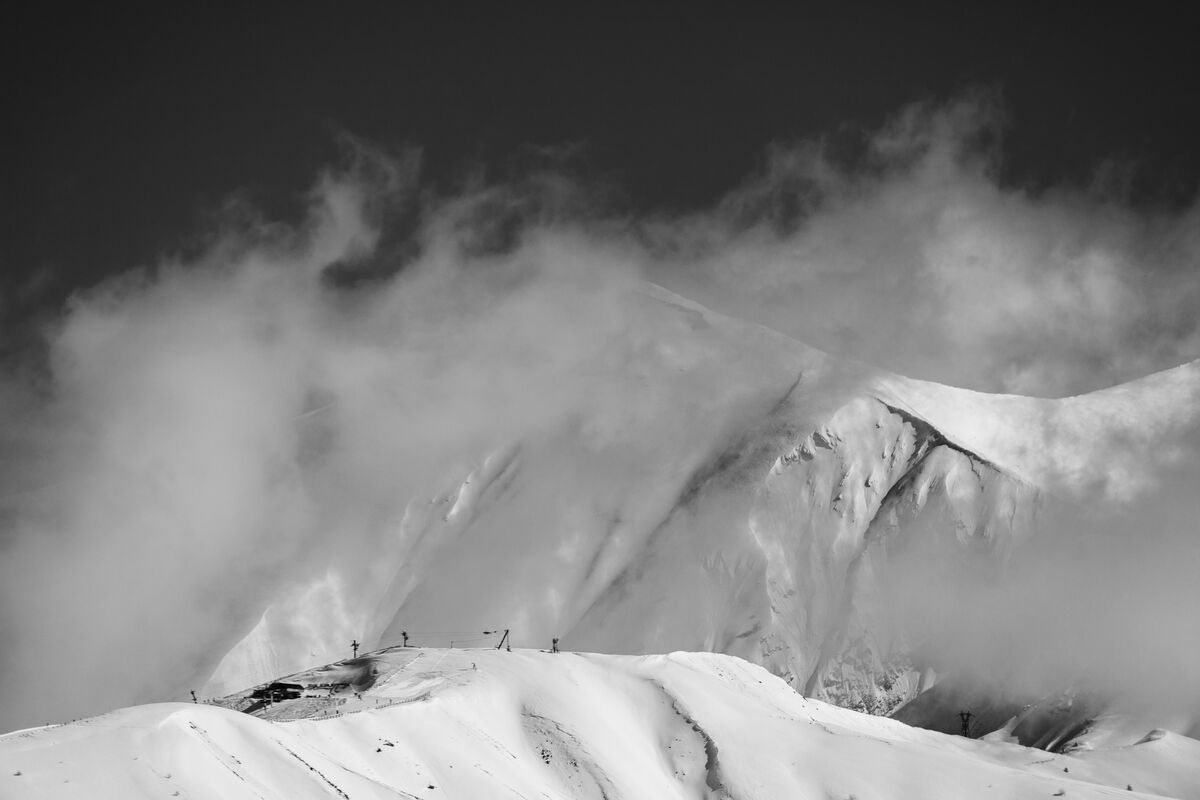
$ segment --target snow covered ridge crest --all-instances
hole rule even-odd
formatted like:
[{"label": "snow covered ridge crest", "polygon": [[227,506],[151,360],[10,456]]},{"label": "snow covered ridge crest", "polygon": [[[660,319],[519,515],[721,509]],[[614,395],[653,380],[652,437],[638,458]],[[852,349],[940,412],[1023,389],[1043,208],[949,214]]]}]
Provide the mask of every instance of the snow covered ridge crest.
[{"label": "snow covered ridge crest", "polygon": [[516,798],[520,797],[633,799],[702,797],[771,800],[789,797],[873,798],[1054,797],[1200,797],[1200,742],[1162,732],[1134,746],[1055,755],[1000,741],[976,741],[945,735],[805,699],[767,671],[734,657],[690,652],[638,657],[528,651],[394,648],[284,678],[302,695],[255,708],[245,705],[247,692],[210,704],[158,704],[125,709],[74,723],[20,731],[0,737],[0,797],[41,798],[258,798]]}]

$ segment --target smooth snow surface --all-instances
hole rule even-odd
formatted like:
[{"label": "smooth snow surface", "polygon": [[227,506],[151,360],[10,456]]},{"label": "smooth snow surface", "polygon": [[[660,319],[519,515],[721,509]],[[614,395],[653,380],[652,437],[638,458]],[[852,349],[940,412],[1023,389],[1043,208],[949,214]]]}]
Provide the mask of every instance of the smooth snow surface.
[{"label": "smooth snow surface", "polygon": [[[223,799],[404,798],[736,798],[740,800],[794,798],[1066,798],[1200,797],[1200,742],[1170,734],[1152,734],[1142,744],[1058,756],[1001,742],[978,741],[935,733],[805,699],[762,668],[729,656],[689,653],[639,657],[521,651],[394,648],[284,679],[306,685],[305,696],[245,713],[214,705],[158,704],[129,708],[70,724],[23,730],[0,737],[0,798],[40,798],[219,798]],[[230,705],[247,705],[245,694],[222,701]]]}]

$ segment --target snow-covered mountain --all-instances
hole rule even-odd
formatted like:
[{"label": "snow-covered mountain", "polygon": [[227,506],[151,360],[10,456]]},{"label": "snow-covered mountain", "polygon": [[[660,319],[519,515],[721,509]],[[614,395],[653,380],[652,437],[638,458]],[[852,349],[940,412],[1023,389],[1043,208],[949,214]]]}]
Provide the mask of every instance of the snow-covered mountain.
[{"label": "snow-covered mountain", "polygon": [[917,652],[920,645],[884,619],[890,610],[883,590],[896,558],[915,551],[935,553],[947,572],[976,561],[1002,566],[1037,530],[1038,511],[1048,498],[1128,498],[1145,489],[1157,469],[1179,458],[1177,443],[1198,424],[1200,361],[1096,394],[1058,400],[989,395],[913,380],[838,360],[762,328],[718,315],[659,289],[643,286],[630,295],[625,333],[605,345],[590,365],[603,398],[528,438],[479,455],[449,475],[431,476],[425,495],[401,498],[380,524],[378,545],[320,574],[285,586],[266,602],[259,622],[221,659],[202,695],[219,696],[342,654],[355,636],[372,648],[399,644],[407,632],[414,644],[443,646],[486,630],[509,629],[515,647],[548,647],[554,636],[572,650],[633,654],[700,650],[731,654],[761,665],[809,696],[876,713],[890,712],[932,684],[940,667]]},{"label": "snow-covered mountain", "polygon": [[[519,438],[491,437],[490,445],[428,469],[419,490],[409,475],[391,500],[372,493],[351,538],[334,528],[287,580],[264,578],[255,608],[197,645],[216,667],[198,695],[208,703],[140,706],[0,737],[0,797],[965,797],[1200,795],[1195,705],[1189,699],[1167,712],[1120,693],[1169,675],[1171,687],[1185,686],[1189,662],[1143,650],[1124,623],[1127,654],[1087,651],[1087,636],[1065,643],[1085,650],[1030,685],[1019,664],[1038,648],[1037,633],[1015,657],[980,675],[938,636],[989,603],[1007,603],[1011,568],[1042,541],[1083,541],[1070,527],[1104,527],[1112,517],[1127,561],[1150,555],[1148,528],[1181,525],[1190,531],[1195,454],[1189,449],[1200,431],[1200,361],[1087,396],[1055,400],[990,395],[913,380],[828,356],[757,325],[730,319],[645,284],[612,305],[622,316],[582,361],[573,356],[562,377],[572,384],[568,411],[524,427]],[[321,397],[295,420],[305,462],[299,466],[346,463],[327,456],[331,442],[341,442],[339,397]],[[1133,603],[1135,626],[1188,618],[1190,598],[1146,596]],[[116,652],[110,670],[80,673],[78,685],[63,688],[84,695],[108,679],[131,683],[139,664]],[[983,619],[985,663],[1027,635]],[[282,677],[301,696],[263,706],[247,689]],[[1184,496],[1177,509],[1138,506],[1160,483],[1181,483]],[[1096,573],[1111,557],[1080,572],[1115,596],[1135,585],[1119,573]],[[1033,600],[1033,616],[1053,620],[1055,605],[1080,585]],[[514,651],[460,648],[494,644],[505,631]],[[1092,610],[1063,614],[1066,633]],[[1131,663],[1150,662],[1135,678],[1120,674]],[[971,739],[955,734],[966,709]],[[1084,555],[1056,554],[1055,570]],[[364,657],[339,662],[361,640]]]},{"label": "snow-covered mountain", "polygon": [[0,735],[0,798],[39,798],[257,798],[579,798],[862,798],[1200,797],[1200,742],[1158,730],[1136,745],[1056,755],[994,739],[981,741],[936,733],[804,698],[766,670],[730,656],[690,653],[638,657],[526,651],[395,648],[288,677],[296,696],[265,705],[242,692],[215,705],[168,703],[134,707],[75,722]]}]

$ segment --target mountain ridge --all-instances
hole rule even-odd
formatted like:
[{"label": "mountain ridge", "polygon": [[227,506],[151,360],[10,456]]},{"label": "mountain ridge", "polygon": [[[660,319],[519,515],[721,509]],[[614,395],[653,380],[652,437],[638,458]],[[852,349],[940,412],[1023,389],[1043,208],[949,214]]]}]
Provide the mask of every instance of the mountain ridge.
[{"label": "mountain ridge", "polygon": [[[370,608],[282,651],[267,615],[219,666],[204,692],[214,695],[280,672],[357,634],[373,645],[399,643],[403,631],[509,628],[523,647],[560,638],[566,647],[618,653],[716,649],[759,663],[799,688],[852,707],[886,711],[910,700],[933,679],[924,669],[906,668],[906,647],[877,630],[878,583],[893,550],[903,541],[942,541],[948,554],[982,548],[1000,563],[1030,535],[1042,496],[1136,496],[1171,454],[1154,448],[1195,426],[1200,397],[1200,361],[1077,398],[1050,399],[988,394],[915,380],[835,359],[763,327],[724,317],[655,287],[640,287],[631,294],[629,330],[601,354],[605,380],[652,382],[655,416],[628,399],[614,419],[586,415],[481,456],[423,499],[408,499],[392,539],[385,537],[375,567],[395,564],[385,586],[341,588],[329,576],[273,606],[280,619],[312,619],[314,605]],[[245,666],[255,648],[278,655],[253,674]],[[718,367],[737,362],[746,381],[734,384]]]},{"label": "mountain ridge", "polygon": [[922,797],[938,800],[968,796],[1195,797],[1200,788],[1192,763],[1200,756],[1200,743],[1160,731],[1132,747],[1099,749],[1067,755],[1030,750],[999,739],[976,741],[918,729],[801,697],[763,669],[731,656],[698,653],[634,656],[520,650],[390,648],[279,678],[298,695],[255,708],[246,704],[249,690],[211,704],[167,703],[125,709],[69,724],[30,729],[0,736],[0,795],[37,798],[186,796],[192,798],[412,798],[467,797],[635,798]]}]

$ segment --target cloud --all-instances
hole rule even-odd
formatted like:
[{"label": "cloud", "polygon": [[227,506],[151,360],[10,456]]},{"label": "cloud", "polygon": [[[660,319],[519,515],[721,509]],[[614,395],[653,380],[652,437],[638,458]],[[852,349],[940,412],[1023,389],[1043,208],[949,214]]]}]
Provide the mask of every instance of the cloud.
[{"label": "cloud", "polygon": [[658,280],[717,309],[757,321],[829,351],[849,355],[909,375],[982,390],[1051,396],[1075,394],[1129,380],[1200,356],[1200,336],[1194,311],[1200,298],[1200,205],[1175,210],[1137,208],[1104,180],[1100,168],[1096,186],[1030,189],[1000,183],[1006,121],[998,100],[984,94],[945,105],[918,104],[905,109],[880,130],[864,134],[855,157],[847,158],[829,141],[772,147],[761,171],[711,211],[648,225],[645,233],[660,257],[651,270]]},{"label": "cloud", "polygon": [[[570,231],[509,241],[506,253],[476,246],[480,224],[464,222],[465,196],[430,209],[420,229],[421,255],[382,277],[371,260],[381,257],[384,211],[398,194],[416,192],[395,161],[356,147],[346,168],[322,175],[311,193],[307,222],[295,229],[242,213],[216,232],[198,256],[117,277],[74,295],[46,336],[42,357],[10,370],[0,384],[4,454],[0,506],[0,609],[3,724],[39,722],[168,695],[202,681],[224,650],[253,624],[265,598],[288,580],[329,568],[364,569],[362,554],[389,532],[387,514],[454,467],[586,408],[594,382],[575,369],[624,324],[619,299],[631,273],[607,258],[603,281],[590,271],[599,249],[577,246]],[[360,267],[370,275],[364,283],[347,279]]]},{"label": "cloud", "polygon": [[[1035,534],[1003,562],[992,558],[951,557],[921,548],[900,549],[887,577],[885,594],[895,628],[923,645],[922,656],[957,680],[1012,700],[1030,701],[1069,688],[1098,696],[1147,725],[1194,732],[1200,722],[1200,633],[1192,622],[1200,597],[1194,573],[1200,561],[1200,539],[1195,535],[1193,494],[1200,471],[1194,460],[1177,466],[1139,496],[1114,504],[1095,494],[1083,501],[1046,497],[1038,514]],[[1139,736],[1146,731],[1132,728],[1125,733]],[[1196,452],[1194,432],[1189,448]]]}]

